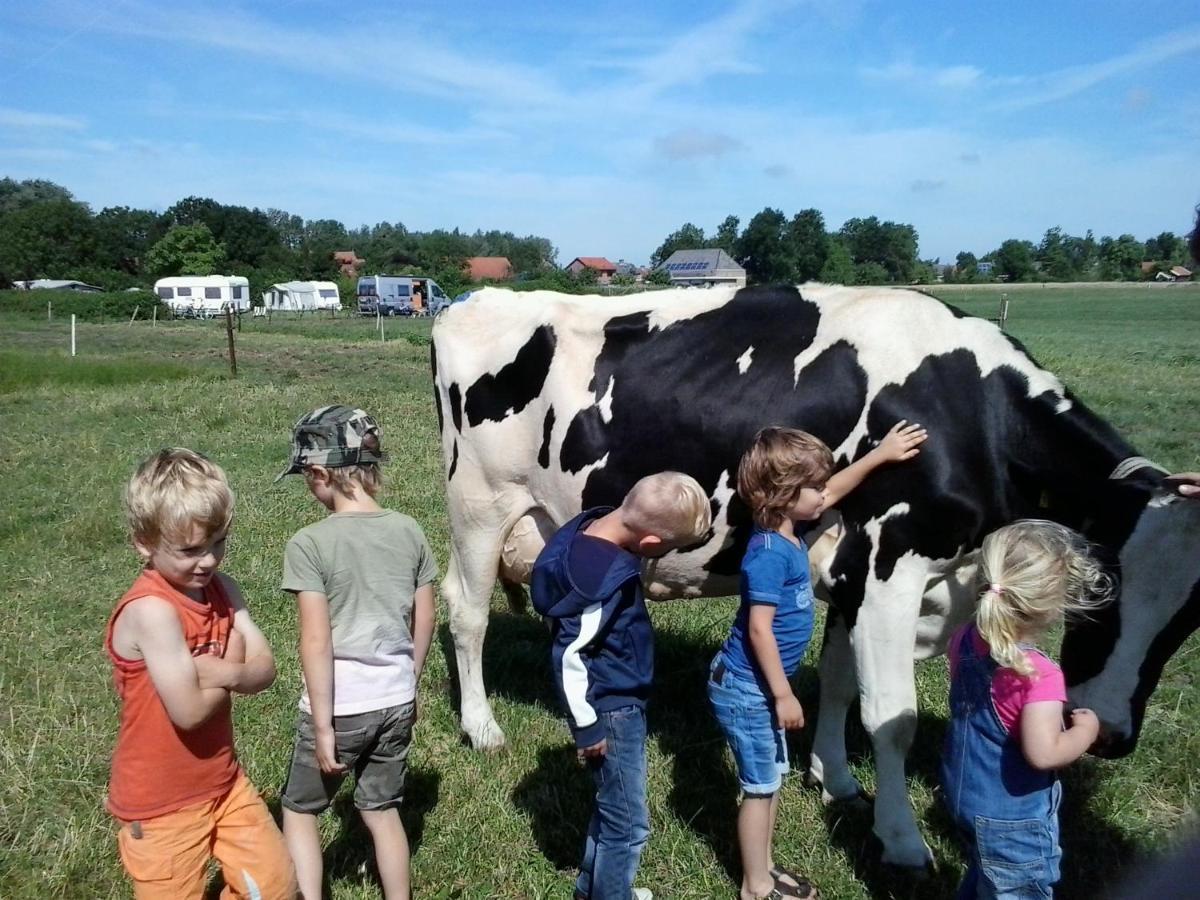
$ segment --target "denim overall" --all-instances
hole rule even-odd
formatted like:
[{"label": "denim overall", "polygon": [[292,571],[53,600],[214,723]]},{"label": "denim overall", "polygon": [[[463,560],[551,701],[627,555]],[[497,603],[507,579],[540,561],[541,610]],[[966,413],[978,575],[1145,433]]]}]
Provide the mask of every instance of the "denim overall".
[{"label": "denim overall", "polygon": [[1062,789],[1054,773],[1035,770],[1023,758],[1017,733],[1006,733],[994,708],[991,693],[992,679],[998,667],[989,655],[976,653],[973,638],[976,629],[971,625],[961,635],[960,656],[950,695],[951,712],[941,765],[944,800],[969,848],[969,868],[957,895],[958,900],[1021,900],[1053,897],[1052,886],[1060,878],[1058,811]]}]

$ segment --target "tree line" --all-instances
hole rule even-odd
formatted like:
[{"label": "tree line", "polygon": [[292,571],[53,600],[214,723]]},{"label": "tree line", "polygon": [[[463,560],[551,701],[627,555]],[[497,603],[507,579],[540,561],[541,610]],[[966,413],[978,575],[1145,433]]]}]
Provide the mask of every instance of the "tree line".
[{"label": "tree line", "polygon": [[466,283],[462,262],[472,256],[507,256],[515,273],[537,274],[554,267],[558,251],[548,239],[492,230],[467,234],[456,230],[411,231],[399,222],[349,228],[333,219],[309,220],[282,210],[226,205],[208,198],[186,197],[162,212],[126,207],[107,207],[95,213],[63,187],[46,180],[0,179],[0,289],[16,281],[40,278],[70,278],[115,291],[134,286],[149,287],[152,280],[169,275],[239,274],[249,277],[253,297],[272,283],[291,280],[336,280],[340,274],[334,251],[353,250],[366,262],[364,272],[404,271],[430,276],[452,294]]},{"label": "tree line", "polygon": [[[780,209],[766,208],[754,216],[742,230],[738,216],[728,215],[711,235],[689,222],[667,236],[651,257],[651,266],[665,261],[677,250],[720,248],[745,268],[750,283],[801,283],[812,280],[841,284],[896,284],[929,283],[939,278],[956,282],[1134,280],[1147,278],[1189,260],[1187,240],[1166,231],[1143,242],[1128,234],[1096,240],[1090,230],[1083,238],[1066,234],[1059,226],[1048,229],[1039,243],[1011,238],[979,258],[967,250],[958,254],[954,264],[942,265],[940,259],[923,260],[918,257],[918,233],[911,224],[880,221],[876,216],[849,219],[836,231],[827,231],[821,211],[807,208],[788,218]],[[1143,262],[1154,263],[1144,270]]]}]

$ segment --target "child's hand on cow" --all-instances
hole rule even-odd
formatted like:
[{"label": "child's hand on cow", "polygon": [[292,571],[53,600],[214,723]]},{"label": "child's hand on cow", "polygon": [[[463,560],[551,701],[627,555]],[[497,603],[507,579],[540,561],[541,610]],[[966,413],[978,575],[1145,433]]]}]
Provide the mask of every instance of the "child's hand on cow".
[{"label": "child's hand on cow", "polygon": [[804,716],[802,706],[793,693],[776,699],[775,704],[776,715],[780,726],[786,730],[798,730],[804,727]]},{"label": "child's hand on cow", "polygon": [[577,757],[582,762],[591,759],[598,759],[602,758],[606,755],[607,745],[606,739],[602,739],[597,743],[577,750]]},{"label": "child's hand on cow", "polygon": [[314,727],[315,745],[315,753],[318,765],[323,774],[336,775],[345,772],[348,767],[338,762],[336,754],[336,744],[335,733],[331,725],[319,728]]},{"label": "child's hand on cow", "polygon": [[919,445],[925,442],[928,436],[927,431],[919,424],[907,424],[907,420],[900,420],[888,432],[880,442],[877,449],[885,461],[905,461],[919,454]]}]

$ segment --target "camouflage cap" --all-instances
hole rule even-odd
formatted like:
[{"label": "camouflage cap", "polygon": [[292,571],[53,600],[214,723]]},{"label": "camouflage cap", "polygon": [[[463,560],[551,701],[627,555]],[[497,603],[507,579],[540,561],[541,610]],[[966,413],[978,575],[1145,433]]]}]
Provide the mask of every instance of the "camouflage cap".
[{"label": "camouflage cap", "polygon": [[301,473],[306,466],[317,465],[333,468],[386,461],[387,455],[381,450],[379,425],[374,418],[363,410],[342,405],[332,405],[319,408],[301,417],[293,428],[291,464],[275,478],[276,483],[287,475]]}]

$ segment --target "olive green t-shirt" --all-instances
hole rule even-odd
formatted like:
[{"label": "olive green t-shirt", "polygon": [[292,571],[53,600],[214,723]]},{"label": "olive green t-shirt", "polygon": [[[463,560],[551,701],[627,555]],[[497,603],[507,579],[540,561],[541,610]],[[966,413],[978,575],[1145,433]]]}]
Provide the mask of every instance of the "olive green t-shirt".
[{"label": "olive green t-shirt", "polygon": [[[392,510],[335,513],[298,531],[286,545],[281,588],[289,592],[311,591],[326,594],[329,604],[334,664],[334,716],[351,715],[407,703],[415,697],[413,645],[409,624],[416,589],[437,579],[437,565],[421,528],[411,517]],[[300,709],[311,713],[307,686],[300,697]]]}]

